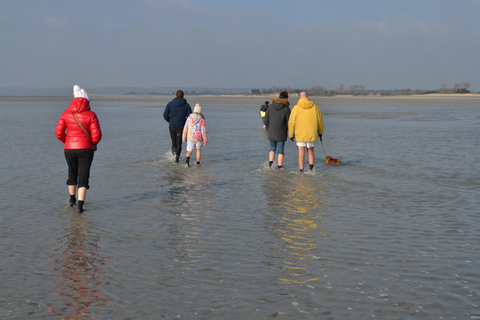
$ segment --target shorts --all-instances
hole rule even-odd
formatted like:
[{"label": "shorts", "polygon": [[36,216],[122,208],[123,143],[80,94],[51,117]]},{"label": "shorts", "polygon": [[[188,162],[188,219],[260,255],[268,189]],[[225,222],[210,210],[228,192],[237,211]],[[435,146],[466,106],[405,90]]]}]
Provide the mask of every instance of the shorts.
[{"label": "shorts", "polygon": [[298,142],[295,144],[299,147],[303,147],[312,148],[314,147],[314,142]]},{"label": "shorts", "polygon": [[270,151],[272,152],[276,152],[277,150],[277,154],[280,154],[284,155],[284,150],[285,142],[283,141],[281,142],[270,140]]},{"label": "shorts", "polygon": [[201,149],[203,145],[203,141],[198,142],[188,141],[187,144],[187,151],[193,151],[194,148],[198,149],[197,150]]}]

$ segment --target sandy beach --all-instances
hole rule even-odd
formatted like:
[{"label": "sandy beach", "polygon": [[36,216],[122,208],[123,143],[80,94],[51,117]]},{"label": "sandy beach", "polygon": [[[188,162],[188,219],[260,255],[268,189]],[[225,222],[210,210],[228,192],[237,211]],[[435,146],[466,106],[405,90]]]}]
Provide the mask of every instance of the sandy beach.
[{"label": "sandy beach", "polygon": [[[480,107],[480,94],[426,94],[424,95],[409,95],[387,96],[378,95],[356,96],[343,95],[333,96],[312,96],[309,98],[320,105],[325,104],[331,105],[354,106],[393,106],[397,107],[408,106],[469,107]],[[260,95],[256,96],[252,95],[187,95],[185,98],[191,103],[216,104],[216,105],[224,103],[230,105],[235,104],[260,105],[277,95]],[[91,94],[92,102],[98,101],[105,102],[139,102],[152,103],[159,102],[159,107],[163,107],[174,97],[170,95],[113,95]],[[73,97],[63,96],[0,96],[0,101],[70,101]],[[289,100],[294,104],[298,98],[298,94],[291,94]]]}]

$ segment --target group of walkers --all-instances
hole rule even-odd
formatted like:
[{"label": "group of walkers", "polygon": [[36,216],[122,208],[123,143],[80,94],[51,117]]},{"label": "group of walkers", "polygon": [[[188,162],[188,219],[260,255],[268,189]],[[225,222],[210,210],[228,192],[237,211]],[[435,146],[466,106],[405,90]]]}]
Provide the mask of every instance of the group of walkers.
[{"label": "group of walkers", "polygon": [[[278,98],[272,98],[272,103],[268,106],[267,102],[261,107],[260,114],[264,123],[264,127],[268,133],[268,139],[270,140],[269,165],[271,168],[277,153],[278,168],[282,168],[284,159],[284,146],[288,136],[293,142],[295,137],[298,153],[298,163],[300,172],[304,172],[305,162],[305,149],[307,150],[309,166],[309,170],[313,170],[315,158],[314,153],[314,142],[319,138],[322,142],[323,127],[324,127],[322,114],[317,105],[309,99],[306,92],[300,92],[297,104],[290,111],[287,91],[284,91],[280,93]],[[267,107],[262,117],[262,112],[265,106]]]},{"label": "group of walkers", "polygon": [[199,165],[201,160],[201,147],[207,145],[207,130],[205,121],[201,110],[201,106],[197,103],[194,109],[193,114],[190,106],[184,97],[184,93],[182,90],[178,90],[174,99],[167,104],[163,114],[164,119],[169,123],[169,128],[172,144],[172,153],[175,157],[175,162],[178,163],[182,149],[182,142],[187,142],[187,148],[186,163],[188,167],[190,164],[190,158],[194,148],[196,149],[196,164]]},{"label": "group of walkers", "polygon": [[[73,88],[74,99],[60,117],[57,124],[55,132],[56,137],[64,143],[64,153],[68,168],[68,177],[66,182],[70,196],[69,203],[72,207],[76,205],[79,213],[84,211],[83,207],[89,184],[90,170],[96,148],[102,137],[102,133],[97,115],[90,108],[90,97],[87,91],[76,84]],[[307,148],[310,170],[313,170],[314,162],[313,147],[318,135],[322,140],[323,120],[319,108],[309,99],[305,92],[300,93],[299,101],[292,111],[289,107],[288,93],[285,91],[280,93],[279,98],[273,98],[271,104],[267,101],[261,113],[270,142],[269,161],[269,166],[272,166],[276,152],[278,160],[278,168],[282,168],[284,156],[284,145],[288,135],[293,142],[296,137],[298,150],[298,160],[300,171],[304,173],[304,166],[305,148]],[[186,166],[190,166],[190,159],[194,149],[196,149],[196,164],[199,165],[201,161],[201,148],[207,145],[207,129],[201,106],[197,103],[193,111],[185,98],[183,90],[178,90],[174,99],[167,104],[163,114],[164,119],[169,123],[169,128],[172,145],[171,151],[178,164],[182,148],[182,142],[187,142]]]},{"label": "group of walkers", "polygon": [[[84,212],[83,208],[86,195],[89,186],[90,170],[94,156],[94,152],[97,148],[97,144],[101,141],[102,133],[98,119],[95,113],[91,111],[90,104],[91,99],[87,91],[76,84],[73,88],[74,99],[60,117],[57,124],[55,132],[56,137],[64,143],[64,153],[68,168],[68,177],[66,182],[70,198],[68,202],[71,207],[77,205],[77,212]],[[174,99],[167,104],[163,115],[169,126],[172,143],[172,153],[175,157],[175,161],[179,162],[183,142],[187,142],[186,166],[190,166],[190,157],[196,148],[196,164],[199,165],[201,160],[201,148],[207,145],[207,134],[205,121],[199,104],[195,105],[193,113],[190,106],[184,98],[183,90],[178,90]]]}]

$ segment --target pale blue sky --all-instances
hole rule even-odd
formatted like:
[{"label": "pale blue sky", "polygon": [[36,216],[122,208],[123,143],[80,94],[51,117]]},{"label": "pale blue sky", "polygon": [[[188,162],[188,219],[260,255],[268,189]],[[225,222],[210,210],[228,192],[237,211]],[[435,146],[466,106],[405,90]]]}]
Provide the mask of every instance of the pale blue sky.
[{"label": "pale blue sky", "polygon": [[361,84],[367,89],[438,89],[443,83],[452,88],[455,83],[470,82],[472,90],[480,91],[480,0],[298,0],[294,1],[268,0],[231,1],[227,0],[10,0],[1,0],[0,5],[0,87],[67,87],[77,83],[84,87],[121,86],[152,87],[172,86],[183,87],[268,88],[274,86],[288,86],[299,89],[318,85],[331,88]]}]

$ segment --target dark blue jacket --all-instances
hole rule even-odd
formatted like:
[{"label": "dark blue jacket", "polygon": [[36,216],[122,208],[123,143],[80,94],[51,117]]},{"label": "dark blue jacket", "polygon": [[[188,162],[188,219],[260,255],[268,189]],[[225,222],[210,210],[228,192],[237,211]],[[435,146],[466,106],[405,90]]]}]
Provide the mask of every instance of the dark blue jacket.
[{"label": "dark blue jacket", "polygon": [[186,99],[179,97],[177,97],[170,101],[167,105],[164,111],[163,116],[166,121],[169,122],[169,128],[183,128],[188,117],[192,112],[192,110]]}]

